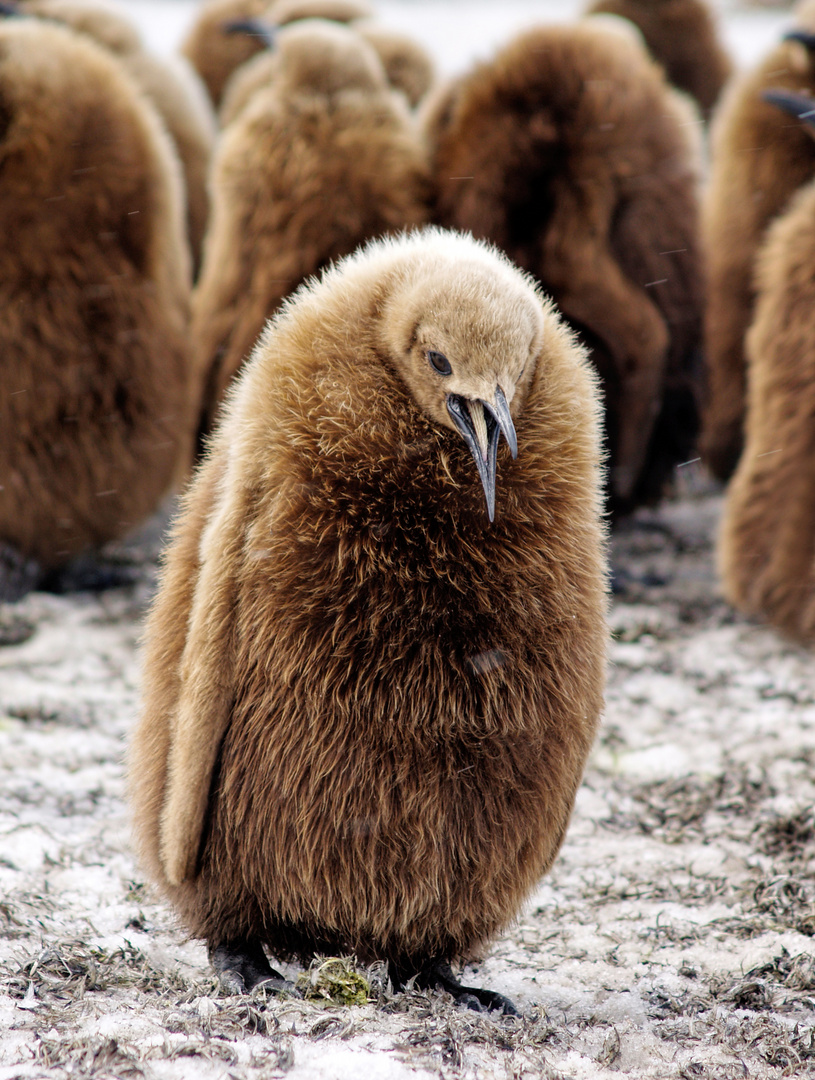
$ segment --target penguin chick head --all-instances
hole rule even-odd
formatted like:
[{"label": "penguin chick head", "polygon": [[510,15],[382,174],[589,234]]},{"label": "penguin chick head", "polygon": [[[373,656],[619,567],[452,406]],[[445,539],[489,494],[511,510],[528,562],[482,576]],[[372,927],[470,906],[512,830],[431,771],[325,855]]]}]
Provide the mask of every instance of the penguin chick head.
[{"label": "penguin chick head", "polygon": [[384,69],[374,49],[353,30],[345,26],[322,19],[312,18],[290,24],[275,32],[273,46],[275,57],[271,78],[283,93],[309,92],[328,97],[345,90],[356,89],[368,92],[385,90],[388,86]]},{"label": "penguin chick head", "polygon": [[307,19],[323,19],[345,24],[361,19],[373,17],[373,8],[364,0],[273,0],[267,12],[267,17],[279,25],[285,25],[295,21]]},{"label": "penguin chick head", "polygon": [[140,35],[136,27],[107,0],[20,0],[19,13],[64,25],[75,32],[88,37],[117,55],[126,56],[141,53],[143,48]]},{"label": "penguin chick head", "polygon": [[428,229],[406,244],[405,255],[388,283],[386,296],[380,307],[380,345],[425,414],[435,423],[450,429],[463,439],[472,454],[484,491],[489,519],[494,519],[498,443],[503,435],[514,459],[519,453],[514,421],[522,409],[530,387],[543,338],[544,312],[541,298],[531,281],[495,250],[470,238]]}]

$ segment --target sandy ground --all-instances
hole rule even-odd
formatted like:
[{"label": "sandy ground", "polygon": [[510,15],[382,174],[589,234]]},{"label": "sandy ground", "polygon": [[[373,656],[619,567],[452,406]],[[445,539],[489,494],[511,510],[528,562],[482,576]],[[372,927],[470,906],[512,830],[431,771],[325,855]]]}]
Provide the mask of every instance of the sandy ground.
[{"label": "sandy ground", "polygon": [[122,748],[138,706],[138,623],[152,588],[160,522],[115,556],[134,571],[135,584],[100,595],[35,595],[2,610],[0,660],[0,1080],[27,1077],[265,1078],[526,1077],[771,1077],[815,1075],[815,885],[812,880],[815,693],[812,656],[734,615],[718,596],[711,545],[722,499],[694,475],[679,498],[623,524],[614,537],[613,658],[606,716],[561,857],[515,927],[465,977],[511,996],[524,1011],[521,1019],[485,1017],[453,1007],[443,995],[393,995],[374,969],[368,1005],[223,996],[209,972],[203,946],[184,937],[166,906],[151,895],[131,857],[123,797]]}]

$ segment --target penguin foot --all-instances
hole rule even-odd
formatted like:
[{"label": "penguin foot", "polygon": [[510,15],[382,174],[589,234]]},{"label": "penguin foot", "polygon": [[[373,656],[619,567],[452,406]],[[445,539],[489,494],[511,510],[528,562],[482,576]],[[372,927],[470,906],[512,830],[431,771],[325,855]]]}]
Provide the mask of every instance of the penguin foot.
[{"label": "penguin foot", "polygon": [[133,566],[107,561],[102,556],[82,555],[44,577],[39,587],[44,591],[60,595],[78,592],[100,592],[112,589],[129,587],[135,584],[139,579],[138,571]]},{"label": "penguin foot", "polygon": [[36,562],[25,557],[12,545],[0,540],[0,603],[10,603],[19,601],[29,592],[37,588],[42,575],[40,568]]},{"label": "penguin foot", "polygon": [[[455,977],[449,963],[445,961],[433,961],[422,969],[415,977],[415,986],[425,989],[441,989],[451,994],[456,1003],[478,1012],[500,1011],[505,1015],[518,1016],[519,1012],[511,1001],[499,993],[485,989],[465,986]],[[393,965],[389,965],[389,973],[395,990],[403,990],[406,980]]]},{"label": "penguin foot", "polygon": [[283,975],[270,966],[261,944],[257,941],[246,940],[226,943],[209,949],[209,958],[224,991],[233,994],[247,994],[260,984],[275,992],[295,992],[295,986],[286,980]]}]

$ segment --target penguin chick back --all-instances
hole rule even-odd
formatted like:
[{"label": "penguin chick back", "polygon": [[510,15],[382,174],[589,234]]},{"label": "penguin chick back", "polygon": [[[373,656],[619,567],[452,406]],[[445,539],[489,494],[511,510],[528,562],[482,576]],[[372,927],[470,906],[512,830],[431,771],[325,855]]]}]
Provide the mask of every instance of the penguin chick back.
[{"label": "penguin chick back", "polygon": [[585,11],[589,15],[608,14],[627,19],[641,32],[651,55],[664,67],[667,77],[672,84],[696,100],[705,118],[709,118],[723,88],[732,73],[733,65],[721,41],[712,10],[704,0],[609,0],[594,0]]},{"label": "penguin chick back", "polygon": [[196,272],[200,259],[200,251],[208,215],[207,172],[215,138],[215,117],[204,85],[189,63],[181,58],[159,58],[146,50],[135,25],[116,7],[101,0],[21,0],[20,13],[62,24],[100,44],[117,56],[125,70],[155,109],[171,138],[178,153],[185,181],[186,208],[189,240]]},{"label": "penguin chick back", "polygon": [[181,52],[198,72],[208,91],[215,107],[219,109],[226,84],[239,67],[265,48],[264,40],[257,35],[234,32],[229,25],[243,20],[259,18],[270,26],[282,26],[299,20],[315,18],[347,23],[370,17],[371,11],[365,0],[270,0],[223,0],[208,0],[202,6],[181,48]]},{"label": "penguin chick back", "polygon": [[426,222],[429,184],[425,150],[402,99],[388,88],[383,68],[374,50],[348,28],[313,19],[281,29],[276,52],[268,55],[275,72],[268,87],[256,91],[224,132],[213,164],[213,209],[201,278],[194,296],[192,332],[197,366],[207,381],[201,426],[206,433],[211,429],[226,387],[250,352],[266,320],[301,281],[371,238]]},{"label": "penguin chick back", "polygon": [[[704,321],[704,349],[707,389],[700,444],[702,458],[717,478],[728,481],[735,468],[743,447],[746,392],[745,337],[755,314],[756,290],[754,277],[756,256],[771,222],[786,209],[794,193],[815,176],[815,142],[802,125],[763,98],[766,90],[779,89],[812,96],[815,92],[815,52],[798,41],[782,41],[753,69],[734,78],[723,95],[711,127],[711,169],[702,204],[702,233],[708,269],[709,286]],[[815,8],[800,6],[797,21],[798,28],[815,33]]]},{"label": "penguin chick back", "polygon": [[425,129],[431,142],[431,171],[436,183],[435,221],[495,242],[514,262],[534,275],[585,340],[603,381],[610,462],[609,486],[614,508],[625,511],[660,498],[676,463],[687,458],[696,434],[697,353],[700,339],[703,290],[698,236],[697,195],[701,158],[693,107],[667,86],[663,74],[632,38],[586,21],[573,26],[532,27],[511,40],[489,61],[480,63],[424,106]]},{"label": "penguin chick back", "polygon": [[[257,936],[279,957],[340,949],[405,963],[467,954],[506,925],[559,849],[601,709],[606,649],[604,543],[596,382],[583,354],[549,302],[504,257],[467,237],[429,230],[370,245],[298,291],[269,325],[229,398],[224,420],[185,500],[147,631],[144,713],[130,748],[131,795],[141,856],[192,932],[214,945],[243,936]],[[503,442],[498,449],[495,521],[490,525],[473,451],[444,411],[448,386],[476,411],[498,379],[509,406],[500,427],[517,432],[517,460]]]},{"label": "penguin chick back", "polygon": [[183,237],[183,204],[178,165],[165,133],[115,59],[100,47],[59,26],[27,20],[9,20],[0,26],[0,238],[0,364],[5,392],[0,400],[0,538],[49,569],[65,563],[70,557],[128,532],[153,511],[189,463],[192,435],[191,369],[186,339],[189,310],[189,257]]},{"label": "penguin chick back", "polygon": [[815,182],[804,185],[769,228],[757,256],[755,317],[746,338],[748,387],[744,451],[727,490],[719,541],[719,565],[725,596],[742,612],[765,619],[790,637],[811,646],[815,643],[815,368],[815,327],[811,316],[815,295],[812,272],[815,249]]}]

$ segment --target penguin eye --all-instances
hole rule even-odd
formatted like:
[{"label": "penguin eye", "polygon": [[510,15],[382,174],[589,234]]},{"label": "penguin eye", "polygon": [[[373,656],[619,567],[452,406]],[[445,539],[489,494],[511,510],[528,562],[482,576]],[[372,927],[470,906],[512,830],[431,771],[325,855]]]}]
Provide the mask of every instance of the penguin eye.
[{"label": "penguin eye", "polygon": [[448,359],[441,353],[430,349],[427,354],[428,361],[435,370],[441,375],[446,376],[452,374],[452,368]]}]

